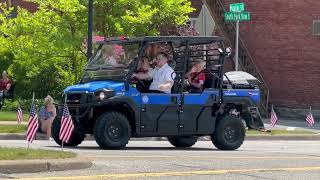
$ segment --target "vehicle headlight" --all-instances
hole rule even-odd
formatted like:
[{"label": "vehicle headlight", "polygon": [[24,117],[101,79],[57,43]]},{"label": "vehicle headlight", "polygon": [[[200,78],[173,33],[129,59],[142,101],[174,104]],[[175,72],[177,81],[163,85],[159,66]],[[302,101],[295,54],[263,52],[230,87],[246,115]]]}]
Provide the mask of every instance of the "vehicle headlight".
[{"label": "vehicle headlight", "polygon": [[102,100],[105,98],[105,93],[104,92],[100,92],[99,95],[99,99]]},{"label": "vehicle headlight", "polygon": [[96,99],[100,101],[105,99],[111,97],[115,96],[115,92],[113,90],[105,89],[99,89],[101,90],[97,90],[95,93],[95,95]]}]

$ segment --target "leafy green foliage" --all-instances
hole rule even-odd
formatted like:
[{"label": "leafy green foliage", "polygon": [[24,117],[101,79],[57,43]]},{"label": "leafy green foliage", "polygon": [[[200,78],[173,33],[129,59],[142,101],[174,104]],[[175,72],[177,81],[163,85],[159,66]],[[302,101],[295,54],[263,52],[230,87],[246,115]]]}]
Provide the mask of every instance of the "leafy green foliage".
[{"label": "leafy green foliage", "polygon": [[123,35],[134,36],[157,35],[159,34],[159,28],[163,26],[180,25],[184,23],[189,18],[188,14],[194,10],[191,6],[191,3],[187,0],[96,0],[95,3],[96,15],[95,13],[96,24],[98,29],[103,35],[108,36],[116,36]]},{"label": "leafy green foliage", "polygon": [[[32,99],[20,99],[18,100],[10,101],[12,100],[6,100],[5,99],[4,104],[1,110],[1,114],[3,114],[2,110],[3,111],[16,111],[18,103],[20,104],[21,109],[25,112],[29,112],[32,103]],[[36,109],[39,110],[44,103],[44,99],[35,99],[34,102]],[[55,99],[55,102],[59,102],[60,103],[59,99]]]},{"label": "leafy green foliage", "polygon": [[81,54],[80,47],[85,35],[85,17],[75,16],[75,12],[80,11],[85,14],[86,9],[82,5],[70,2],[67,6],[58,10],[52,10],[54,7],[65,3],[50,3],[50,0],[42,4],[39,0],[40,8],[35,13],[31,13],[24,9],[18,9],[18,17],[14,19],[10,19],[6,18],[8,12],[1,14],[2,23],[0,26],[0,30],[5,36],[1,38],[6,43],[3,43],[4,47],[10,50],[13,55],[12,63],[9,67],[9,71],[17,85],[15,90],[21,90],[17,92],[25,97],[31,97],[33,90],[38,97],[43,97],[50,93],[56,96],[60,93],[62,89],[69,85],[78,81],[80,77],[81,70],[85,62],[85,55]]},{"label": "leafy green foliage", "polygon": [[[81,77],[83,67],[86,62],[86,55],[82,45],[87,33],[87,0],[28,0],[39,5],[38,11],[32,13],[24,9],[18,8],[18,15],[16,19],[8,18],[12,9],[7,9],[4,3],[0,8],[2,12],[0,15],[0,65],[0,71],[7,68],[16,85],[16,92],[19,98],[31,98],[34,91],[37,98],[42,98],[49,94],[57,98],[64,88],[79,81]],[[134,36],[153,35],[159,34],[159,28],[167,25],[169,26],[183,24],[188,18],[188,14],[193,11],[188,0],[95,0],[95,18],[94,16],[95,30],[97,33],[108,37],[122,35]]]}]

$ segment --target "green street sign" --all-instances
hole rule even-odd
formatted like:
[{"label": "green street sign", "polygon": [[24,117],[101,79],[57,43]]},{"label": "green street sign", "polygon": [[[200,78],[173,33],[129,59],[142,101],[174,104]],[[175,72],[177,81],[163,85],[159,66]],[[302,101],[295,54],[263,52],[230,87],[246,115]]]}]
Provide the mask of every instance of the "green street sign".
[{"label": "green street sign", "polygon": [[237,3],[233,4],[230,4],[230,12],[240,12],[244,11],[244,3]]},{"label": "green street sign", "polygon": [[236,20],[243,21],[249,21],[250,19],[250,13],[248,12],[225,12],[225,20],[228,21],[238,21]]}]

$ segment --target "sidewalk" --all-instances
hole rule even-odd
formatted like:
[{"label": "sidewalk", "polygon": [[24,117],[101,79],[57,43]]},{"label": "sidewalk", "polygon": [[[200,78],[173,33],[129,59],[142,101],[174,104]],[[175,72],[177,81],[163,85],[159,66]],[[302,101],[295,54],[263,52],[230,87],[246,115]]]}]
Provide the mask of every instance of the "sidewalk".
[{"label": "sidewalk", "polygon": [[[19,124],[15,121],[0,121],[0,125],[17,125]],[[26,125],[29,123],[25,121],[20,124]]]},{"label": "sidewalk", "polygon": [[275,127],[271,127],[270,123],[270,119],[268,119],[264,118],[263,121],[265,125],[265,128],[271,130],[290,130],[288,131],[297,130],[309,131],[320,134],[320,122],[316,120],[314,121],[316,121],[313,127],[311,128],[309,128],[307,123],[305,119],[301,118],[301,119],[280,118],[278,120]]},{"label": "sidewalk", "polygon": [[36,160],[0,160],[0,173],[6,174],[19,173],[35,173],[49,171],[58,171],[75,170],[89,168],[92,166],[92,162],[90,160],[82,158],[77,157],[75,158],[57,159],[53,159],[41,160],[41,161],[34,159]]}]

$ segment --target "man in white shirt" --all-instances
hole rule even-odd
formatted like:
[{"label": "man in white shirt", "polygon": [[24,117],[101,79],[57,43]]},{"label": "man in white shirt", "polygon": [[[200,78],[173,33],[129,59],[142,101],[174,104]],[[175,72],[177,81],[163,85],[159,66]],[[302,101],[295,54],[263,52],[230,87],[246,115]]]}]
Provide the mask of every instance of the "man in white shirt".
[{"label": "man in white shirt", "polygon": [[164,53],[159,53],[156,58],[156,65],[155,69],[150,70],[148,73],[142,74],[133,74],[132,77],[135,77],[142,80],[147,79],[153,79],[149,89],[149,92],[162,93],[171,93],[171,89],[174,83],[174,79],[176,75],[173,69],[166,63],[168,62],[168,58],[166,54]]}]

